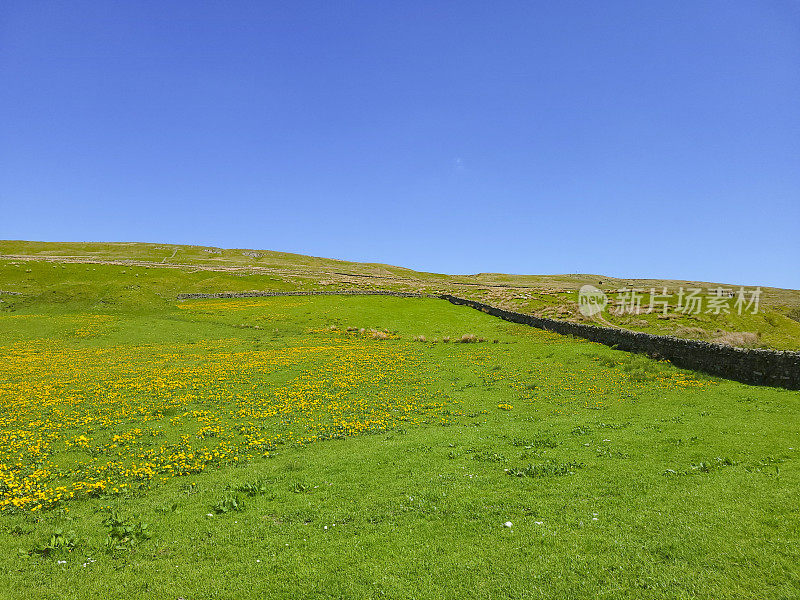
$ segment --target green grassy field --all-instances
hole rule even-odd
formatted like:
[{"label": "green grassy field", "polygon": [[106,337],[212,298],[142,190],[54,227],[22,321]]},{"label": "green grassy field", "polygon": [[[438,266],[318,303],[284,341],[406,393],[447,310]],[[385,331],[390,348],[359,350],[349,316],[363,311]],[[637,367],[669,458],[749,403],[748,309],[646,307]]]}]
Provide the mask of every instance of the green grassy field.
[{"label": "green grassy field", "polygon": [[[717,315],[704,309],[698,314],[678,312],[676,305],[679,289],[701,288],[704,295],[717,288],[738,290],[743,283],[750,294],[758,282],[738,282],[720,283],[655,279],[623,279],[591,274],[550,275],[515,275],[491,273],[468,275],[448,275],[415,271],[400,267],[371,263],[360,263],[269,251],[163,244],[125,243],[55,243],[0,240],[0,290],[24,293],[23,299],[0,295],[0,309],[39,301],[138,308],[143,304],[166,306],[177,293],[199,291],[378,289],[430,293],[449,293],[540,316],[748,347],[800,350],[800,291],[762,286],[758,313],[731,311]],[[673,293],[669,317],[647,312],[615,315],[610,306],[601,319],[587,319],[578,311],[577,290],[586,283],[603,289],[612,301],[619,300],[619,289],[641,289],[643,309],[650,304],[649,290]]]},{"label": "green grassy field", "polygon": [[[0,313],[0,541],[0,597],[17,598],[250,598],[800,598],[800,431],[800,393],[722,381],[605,347],[505,322],[445,301],[380,297],[290,297],[176,302],[175,292],[253,289],[253,275],[112,265],[30,263],[0,265],[0,289],[20,290]],[[474,334],[484,342],[455,343],[464,334]],[[290,289],[291,283],[275,279],[275,288]]]}]

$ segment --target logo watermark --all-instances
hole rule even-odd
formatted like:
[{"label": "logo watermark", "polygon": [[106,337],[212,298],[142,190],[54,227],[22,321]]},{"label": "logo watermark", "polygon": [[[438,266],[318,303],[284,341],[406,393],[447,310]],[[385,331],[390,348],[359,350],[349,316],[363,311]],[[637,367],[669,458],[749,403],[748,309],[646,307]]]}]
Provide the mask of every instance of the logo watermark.
[{"label": "logo watermark", "polygon": [[608,302],[608,297],[603,291],[592,285],[587,284],[580,288],[578,298],[579,311],[585,316],[591,316],[598,314],[604,310]]},{"label": "logo watermark", "polygon": [[[682,286],[675,292],[668,292],[666,287],[645,289],[641,288],[623,288],[610,293],[617,295],[610,312],[617,315],[630,314],[648,314],[659,313],[666,315],[671,312],[686,315],[709,314],[715,315],[735,313],[741,315],[747,312],[756,315],[759,311],[759,304],[762,291],[760,287],[749,291],[741,287],[737,290],[730,288],[686,288]],[[578,292],[578,310],[585,316],[593,316],[605,310],[609,303],[609,298],[606,293],[592,285],[584,285]]]}]

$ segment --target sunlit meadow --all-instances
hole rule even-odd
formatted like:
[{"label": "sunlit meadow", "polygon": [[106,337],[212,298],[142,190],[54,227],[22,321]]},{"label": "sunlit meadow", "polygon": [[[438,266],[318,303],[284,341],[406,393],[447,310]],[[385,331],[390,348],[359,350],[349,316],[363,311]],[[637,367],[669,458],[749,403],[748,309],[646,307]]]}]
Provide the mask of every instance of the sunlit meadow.
[{"label": "sunlit meadow", "polygon": [[13,598],[76,597],[102,589],[111,597],[237,598],[257,593],[278,597],[586,597],[793,597],[798,588],[797,393],[726,382],[586,342],[512,324],[436,300],[361,297],[287,297],[174,302],[159,311],[52,310],[42,306],[0,314],[0,515],[6,568],[0,578],[0,591]]}]

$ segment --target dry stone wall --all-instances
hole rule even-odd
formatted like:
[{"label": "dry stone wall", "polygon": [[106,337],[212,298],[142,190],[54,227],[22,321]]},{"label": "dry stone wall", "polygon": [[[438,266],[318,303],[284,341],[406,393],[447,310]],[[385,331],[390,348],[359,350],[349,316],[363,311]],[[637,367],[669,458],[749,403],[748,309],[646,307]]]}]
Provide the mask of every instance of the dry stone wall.
[{"label": "dry stone wall", "polygon": [[179,300],[196,299],[291,296],[390,296],[406,298],[439,298],[457,305],[464,305],[511,322],[523,324],[565,335],[578,337],[626,351],[645,354],[653,358],[669,360],[674,365],[749,384],[776,386],[800,391],[800,352],[737,348],[724,345],[650,334],[622,329],[594,326],[538,317],[528,314],[513,312],[472,300],[446,294],[440,295],[374,290],[344,290],[340,291],[242,292],[202,293],[185,293],[177,295]]},{"label": "dry stone wall", "polygon": [[468,306],[512,322],[519,323],[562,334],[575,336],[630,352],[642,353],[655,358],[668,360],[678,367],[701,371],[713,375],[749,384],[776,386],[796,390],[800,389],[800,352],[736,348],[730,346],[606,327],[601,327],[549,319],[502,309],[476,301],[443,294],[441,298],[454,304]]},{"label": "dry stone wall", "polygon": [[343,290],[339,291],[304,291],[270,292],[257,291],[245,292],[201,293],[182,293],[177,295],[178,300],[199,299],[236,298],[263,297],[290,296],[337,296],[360,295],[390,296],[408,298],[439,298],[440,296],[435,295],[415,293],[373,290]]}]

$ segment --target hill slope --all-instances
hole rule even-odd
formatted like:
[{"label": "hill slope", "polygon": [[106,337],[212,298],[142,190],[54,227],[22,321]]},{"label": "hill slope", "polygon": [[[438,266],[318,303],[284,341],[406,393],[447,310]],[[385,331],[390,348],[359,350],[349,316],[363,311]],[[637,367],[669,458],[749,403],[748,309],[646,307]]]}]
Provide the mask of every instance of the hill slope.
[{"label": "hill slope", "polygon": [[[60,243],[0,240],[0,291],[23,293],[21,298],[2,296],[0,308],[35,302],[100,302],[109,307],[121,303],[147,303],[171,301],[177,293],[257,290],[326,289],[383,289],[431,293],[450,292],[518,311],[567,320],[584,321],[642,331],[742,345],[783,349],[800,349],[800,291],[761,287],[759,314],[715,313],[704,310],[696,314],[678,311],[677,294],[680,289],[700,288],[704,294],[721,287],[737,292],[739,284],[649,279],[622,279],[590,274],[558,275],[520,275],[489,273],[470,275],[449,275],[416,271],[402,267],[373,263],[362,263],[263,250],[227,249],[204,246],[139,243]],[[576,292],[587,283],[606,291],[612,303],[623,300],[623,289],[642,289],[640,310],[606,311],[590,320],[579,313]],[[665,287],[671,296],[668,315],[648,311],[651,288],[660,293]],[[54,265],[63,269],[55,278]]]}]

